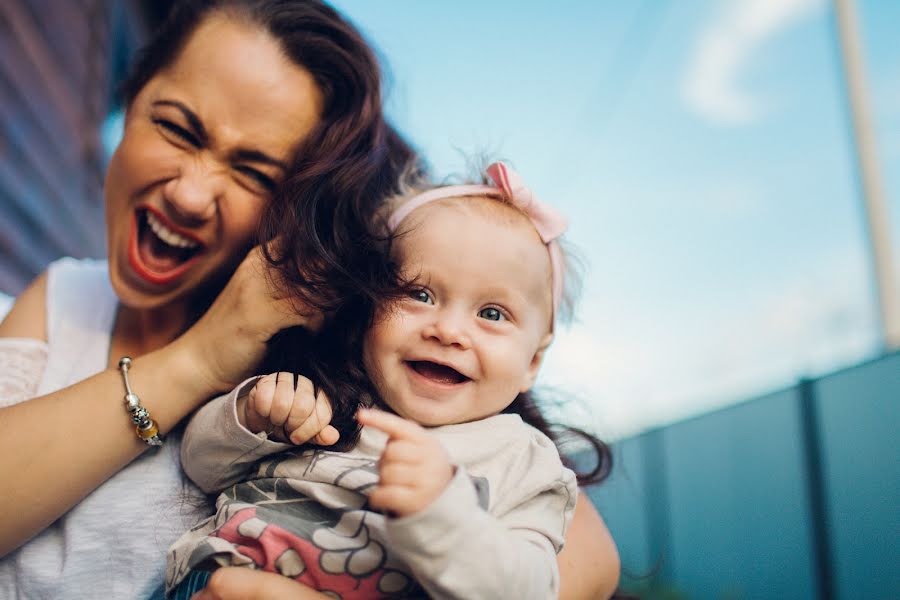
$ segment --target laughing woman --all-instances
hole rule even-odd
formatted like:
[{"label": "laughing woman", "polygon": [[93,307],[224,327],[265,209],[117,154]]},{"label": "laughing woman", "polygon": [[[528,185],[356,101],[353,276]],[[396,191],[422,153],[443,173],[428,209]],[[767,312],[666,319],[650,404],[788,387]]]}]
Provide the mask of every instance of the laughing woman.
[{"label": "laughing woman", "polygon": [[[285,243],[327,247],[327,240],[297,240],[285,234],[299,214],[321,216],[326,236],[328,217],[369,215],[413,153],[382,119],[379,66],[359,33],[332,9],[318,1],[189,0],[181,3],[139,59],[125,90],[127,106],[124,136],[110,163],[104,188],[109,260],[98,262],[63,259],[53,264],[24,291],[0,326],[0,480],[0,598],[145,598],[162,582],[165,550],[183,530],[208,512],[198,492],[185,484],[180,472],[178,422],[209,398],[230,389],[257,368],[273,335],[285,327],[311,325],[333,297],[320,294],[314,283],[334,279],[342,260],[364,260],[365,248],[295,267],[309,287],[307,308],[291,304],[266,261],[303,253],[278,250]],[[586,500],[580,502],[560,563],[564,598],[606,597],[615,585],[618,565],[614,547],[600,518]],[[205,592],[209,598],[252,597],[317,598],[318,594],[294,582],[247,570],[222,570]],[[303,205],[276,202],[272,192],[287,176],[299,183]],[[124,406],[126,375],[118,364],[123,356],[133,357],[127,375],[132,407]],[[253,246],[259,240],[271,242],[266,253]]]}]

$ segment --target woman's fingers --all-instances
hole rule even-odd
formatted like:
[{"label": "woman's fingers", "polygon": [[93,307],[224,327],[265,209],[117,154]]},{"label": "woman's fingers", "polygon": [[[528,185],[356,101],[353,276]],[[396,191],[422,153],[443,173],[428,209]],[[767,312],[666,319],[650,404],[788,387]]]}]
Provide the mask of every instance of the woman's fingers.
[{"label": "woman's fingers", "polygon": [[255,371],[267,352],[269,340],[280,330],[294,326],[304,326],[315,330],[321,325],[322,317],[319,312],[298,303],[289,290],[279,284],[279,272],[267,263],[259,246],[250,251],[238,267],[222,291],[204,315],[177,342],[184,348],[183,354],[194,363],[193,368],[204,388],[203,396],[227,391]]},{"label": "woman's fingers", "polygon": [[[240,266],[236,275],[243,269],[247,271],[255,285],[248,288],[255,300],[266,302],[263,306],[269,306],[271,310],[261,313],[270,327],[274,327],[272,334],[279,330],[294,326],[303,326],[316,331],[321,325],[323,317],[319,310],[300,304],[290,290],[281,285],[280,272],[270,266],[265,257],[261,246],[257,246],[249,253]],[[267,242],[272,255],[279,256],[280,238]]]}]

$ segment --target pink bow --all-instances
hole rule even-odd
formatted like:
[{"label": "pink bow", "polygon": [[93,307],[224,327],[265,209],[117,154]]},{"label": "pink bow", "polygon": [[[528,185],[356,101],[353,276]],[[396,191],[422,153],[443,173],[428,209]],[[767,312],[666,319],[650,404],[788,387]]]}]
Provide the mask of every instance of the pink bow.
[{"label": "pink bow", "polygon": [[568,224],[567,219],[557,211],[537,198],[529,188],[525,186],[520,175],[502,162],[494,162],[485,170],[497,188],[503,191],[504,197],[507,201],[527,215],[534,225],[544,243],[548,244],[560,236],[566,231]]},{"label": "pink bow", "polygon": [[400,206],[388,219],[388,230],[393,233],[401,223],[411,212],[425,204],[440,199],[467,196],[482,196],[499,197],[523,212],[530,220],[546,245],[550,256],[552,273],[552,293],[554,316],[558,311],[563,292],[564,259],[557,238],[563,234],[567,228],[567,219],[550,206],[541,201],[526,187],[517,173],[502,162],[494,162],[485,171],[495,185],[464,185],[439,187],[427,191],[412,198]]}]

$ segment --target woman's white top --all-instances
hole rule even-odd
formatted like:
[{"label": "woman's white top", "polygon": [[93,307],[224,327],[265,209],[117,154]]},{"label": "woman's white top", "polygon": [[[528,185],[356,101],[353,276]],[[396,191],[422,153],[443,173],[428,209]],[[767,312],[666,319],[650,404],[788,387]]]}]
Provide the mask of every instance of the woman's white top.
[{"label": "woman's white top", "polygon": [[[0,560],[0,599],[147,598],[164,580],[166,548],[185,531],[210,513],[197,489],[184,478],[180,469],[180,435],[169,435],[163,447],[146,451],[33,539]],[[47,288],[47,343],[38,340],[0,338],[0,408],[64,388],[104,370],[108,363],[110,338],[118,302],[109,282],[106,261],[62,259],[49,266]],[[93,436],[105,434],[101,431],[69,431],[63,422],[45,424],[64,435]],[[121,405],[123,393],[111,396],[108,402]],[[128,415],[123,406],[122,427],[129,427]],[[0,526],[16,516],[0,514]]]}]

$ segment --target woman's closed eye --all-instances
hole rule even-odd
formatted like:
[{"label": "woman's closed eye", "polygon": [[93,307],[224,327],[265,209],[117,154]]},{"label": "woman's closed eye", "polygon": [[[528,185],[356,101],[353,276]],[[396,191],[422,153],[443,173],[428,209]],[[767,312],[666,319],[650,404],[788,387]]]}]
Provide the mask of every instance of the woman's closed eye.
[{"label": "woman's closed eye", "polygon": [[200,138],[187,129],[167,119],[156,118],[152,121],[164,131],[165,135],[173,136],[187,143],[196,148],[200,148],[202,144]]},{"label": "woman's closed eye", "polygon": [[273,192],[276,186],[275,180],[256,169],[245,165],[239,165],[234,168],[244,176],[249,178],[253,181],[255,185],[261,186],[266,192]]}]

